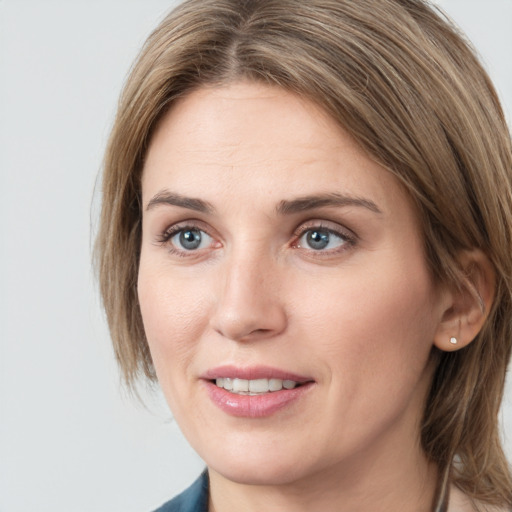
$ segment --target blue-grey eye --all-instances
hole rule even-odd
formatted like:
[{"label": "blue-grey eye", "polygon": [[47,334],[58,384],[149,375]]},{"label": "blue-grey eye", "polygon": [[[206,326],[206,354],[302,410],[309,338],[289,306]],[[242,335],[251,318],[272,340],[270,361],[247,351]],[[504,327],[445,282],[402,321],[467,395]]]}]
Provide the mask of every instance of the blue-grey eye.
[{"label": "blue-grey eye", "polygon": [[212,238],[208,234],[201,230],[196,228],[186,228],[179,231],[172,236],[171,242],[177,249],[187,251],[192,251],[208,247],[211,243]]},{"label": "blue-grey eye", "polygon": [[328,249],[334,249],[339,247],[346,243],[346,239],[330,230],[317,228],[308,230],[303,233],[299,240],[299,246],[303,248],[308,248],[317,251]]}]

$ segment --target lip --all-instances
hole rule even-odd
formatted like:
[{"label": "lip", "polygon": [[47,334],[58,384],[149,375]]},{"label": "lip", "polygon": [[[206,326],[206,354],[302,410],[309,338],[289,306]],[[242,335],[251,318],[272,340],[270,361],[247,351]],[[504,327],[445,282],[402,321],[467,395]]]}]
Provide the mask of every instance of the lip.
[{"label": "lip", "polygon": [[[311,378],[274,368],[261,366],[244,368],[227,365],[208,370],[201,378],[211,401],[223,411],[231,416],[249,418],[263,418],[268,417],[285,408],[290,407],[298,402],[311,390],[315,383]],[[284,380],[292,380],[301,385],[291,390],[284,389],[259,395],[243,395],[235,394],[217,386],[213,380],[222,377],[237,378],[251,380],[265,378],[272,378]]]},{"label": "lip", "polygon": [[207,380],[213,380],[224,377],[252,380],[266,378],[272,378],[284,380],[292,380],[302,384],[308,382],[313,381],[314,379],[272,367],[267,366],[240,367],[232,365],[224,365],[207,370],[200,378]]}]

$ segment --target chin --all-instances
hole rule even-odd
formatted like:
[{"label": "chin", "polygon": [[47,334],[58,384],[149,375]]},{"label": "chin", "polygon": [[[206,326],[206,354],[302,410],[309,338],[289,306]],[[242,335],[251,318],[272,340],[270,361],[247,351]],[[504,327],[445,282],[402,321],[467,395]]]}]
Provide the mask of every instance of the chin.
[{"label": "chin", "polygon": [[245,485],[258,485],[262,486],[275,485],[285,485],[293,483],[302,478],[301,471],[287,467],[272,467],[274,461],[263,464],[252,465],[242,464],[224,464],[217,466],[208,466],[208,467],[232,482]]},{"label": "chin", "polygon": [[[229,480],[240,484],[251,485],[286,485],[297,481],[309,474],[308,470],[309,464],[304,458],[304,450],[297,450],[291,457],[276,450],[269,452],[265,450],[259,450],[257,446],[254,453],[250,450],[242,450],[238,453],[231,453],[224,451],[216,457],[214,454],[204,460],[209,468]],[[297,454],[301,457],[298,461]]]}]

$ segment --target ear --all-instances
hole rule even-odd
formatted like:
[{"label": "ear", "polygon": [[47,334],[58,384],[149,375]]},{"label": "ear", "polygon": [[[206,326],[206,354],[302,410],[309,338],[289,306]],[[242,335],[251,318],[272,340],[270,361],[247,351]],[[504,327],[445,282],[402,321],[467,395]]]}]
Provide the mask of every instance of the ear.
[{"label": "ear", "polygon": [[479,333],[490,311],[495,292],[495,272],[494,267],[489,259],[482,251],[476,249],[469,251],[462,251],[459,260],[465,278],[458,287],[448,291],[447,306],[443,313],[441,321],[437,329],[434,339],[434,345],[442,351],[454,351],[464,347],[471,343]]}]

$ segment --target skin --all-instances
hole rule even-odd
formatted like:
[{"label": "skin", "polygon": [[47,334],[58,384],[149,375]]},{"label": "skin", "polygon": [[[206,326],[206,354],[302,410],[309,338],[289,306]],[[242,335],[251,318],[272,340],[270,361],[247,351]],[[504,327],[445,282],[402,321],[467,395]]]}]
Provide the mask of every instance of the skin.
[{"label": "skin", "polygon": [[[283,90],[259,84],[242,82],[220,87],[198,89],[177,103],[160,123],[152,139],[143,172],[143,232],[138,287],[143,320],[157,375],[170,407],[185,436],[208,465],[211,485],[210,509],[219,512],[238,511],[242,502],[246,511],[430,511],[437,474],[420,449],[419,425],[432,372],[428,359],[435,339],[445,335],[448,312],[453,311],[453,295],[434,283],[426,266],[417,214],[409,198],[393,176],[368,157],[332,119],[312,103]],[[262,364],[306,376],[315,381],[307,393],[285,408],[265,418],[235,418],[217,407],[208,396],[201,376],[210,368],[227,364],[243,367]],[[357,204],[319,206],[289,213],[277,212],[283,201],[333,193],[364,201]],[[179,233],[166,237],[170,229],[200,229],[202,246],[188,251],[180,244]],[[209,210],[197,211],[197,203],[170,204],[157,200],[167,193],[208,202]],[[306,237],[315,227],[331,238],[326,249],[313,249]]]}]

